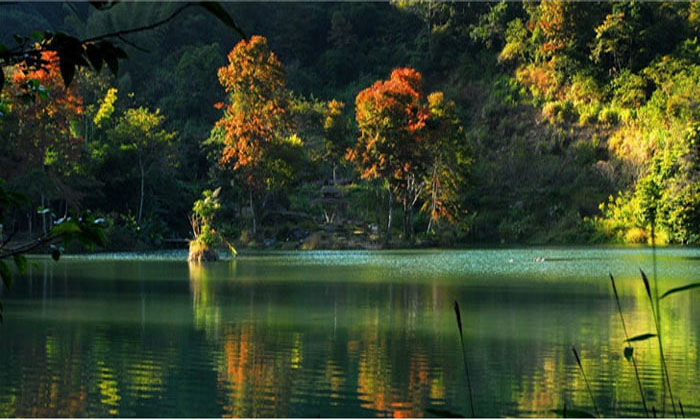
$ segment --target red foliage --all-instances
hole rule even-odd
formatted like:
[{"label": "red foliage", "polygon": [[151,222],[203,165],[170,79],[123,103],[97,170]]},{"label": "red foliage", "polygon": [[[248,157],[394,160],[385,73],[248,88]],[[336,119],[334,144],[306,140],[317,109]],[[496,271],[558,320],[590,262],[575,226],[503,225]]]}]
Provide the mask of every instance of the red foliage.
[{"label": "red foliage", "polygon": [[[46,63],[41,69],[33,69],[20,64],[13,69],[12,82],[6,92],[11,102],[11,114],[17,124],[10,136],[16,137],[18,151],[23,157],[23,164],[30,167],[46,163],[47,156],[50,154],[57,164],[71,163],[79,155],[82,138],[71,129],[71,125],[82,113],[82,98],[76,95],[75,83],[72,88],[66,89],[59,69],[58,57],[54,51],[44,51],[41,59]],[[27,170],[21,167],[20,171]]]},{"label": "red foliage", "polygon": [[234,163],[234,169],[245,169],[250,184],[255,184],[261,181],[256,173],[266,157],[279,139],[280,134],[288,131],[291,124],[287,109],[287,96],[282,65],[268,47],[266,38],[260,36],[252,36],[249,41],[244,40],[239,42],[228,55],[229,65],[219,68],[218,75],[220,82],[230,96],[226,106],[217,104],[216,107],[224,107],[225,115],[215,125],[223,131],[225,147],[221,159],[221,164]]},{"label": "red foliage", "polygon": [[429,115],[429,110],[424,104],[421,73],[409,68],[398,68],[393,71],[389,80],[376,82],[370,87],[360,92],[356,99],[356,119],[361,133],[354,148],[347,151],[346,158],[361,167],[361,177],[368,179],[385,177],[400,183],[408,173],[416,169],[421,163],[421,149],[422,133]]}]

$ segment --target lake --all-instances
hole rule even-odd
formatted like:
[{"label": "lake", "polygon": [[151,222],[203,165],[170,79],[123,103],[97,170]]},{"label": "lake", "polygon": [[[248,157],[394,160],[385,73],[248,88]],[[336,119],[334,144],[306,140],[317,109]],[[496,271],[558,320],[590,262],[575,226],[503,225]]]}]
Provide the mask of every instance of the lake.
[{"label": "lake", "polygon": [[[598,407],[605,416],[644,416],[632,365],[623,358],[624,336],[607,273],[615,275],[630,336],[654,331],[653,320],[638,268],[652,276],[652,252],[646,248],[527,248],[468,250],[275,252],[245,255],[231,261],[188,265],[184,253],[110,254],[62,258],[60,262],[40,257],[10,292],[2,291],[5,323],[0,327],[0,417],[72,416],[205,417],[426,417],[430,409],[470,415],[464,367],[452,302],[460,301],[476,415],[483,417],[524,416],[554,417],[553,408],[595,410],[570,347],[576,346]],[[700,288],[662,299],[661,310],[664,346],[674,398],[682,401],[687,416],[700,416],[697,383],[700,379]],[[700,248],[662,248],[656,251],[660,291],[700,280]],[[657,341],[636,342],[634,352],[650,409],[664,410]],[[670,400],[667,395],[664,411],[671,416]]]}]

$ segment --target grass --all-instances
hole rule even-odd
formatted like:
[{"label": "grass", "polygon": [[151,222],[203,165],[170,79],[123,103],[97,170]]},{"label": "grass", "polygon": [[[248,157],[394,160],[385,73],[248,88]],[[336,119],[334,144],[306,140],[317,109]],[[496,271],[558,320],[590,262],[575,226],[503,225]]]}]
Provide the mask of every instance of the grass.
[{"label": "grass", "polygon": [[[609,274],[614,297],[623,329],[626,344],[623,353],[625,358],[632,363],[641,401],[646,417],[650,414],[632,343],[644,341],[653,338],[658,340],[660,363],[662,367],[662,382],[663,388],[662,417],[665,417],[665,410],[666,390],[668,390],[674,417],[678,417],[679,410],[681,417],[685,418],[684,408],[679,398],[676,410],[676,401],[674,397],[663,348],[661,333],[660,306],[661,300],[680,292],[689,291],[700,287],[700,283],[694,283],[670,289],[659,296],[656,275],[654,275],[654,293],[644,270],[640,270],[642,279],[651,307],[656,333],[645,333],[630,337],[623,313],[620,298],[613,275]],[[572,347],[572,351],[584,381],[595,411],[595,416],[585,411],[568,409],[565,403],[563,409],[552,410],[552,412],[563,417],[600,417],[601,413],[596,403],[579,354],[575,347]],[[454,307],[459,332],[472,417],[476,417],[474,406],[471,383],[464,342],[460,305],[455,300]],[[449,417],[445,414],[451,414],[451,417],[458,416],[451,412],[427,409],[426,412],[443,417]],[[651,414],[653,418],[657,417],[656,407],[651,405]]]}]

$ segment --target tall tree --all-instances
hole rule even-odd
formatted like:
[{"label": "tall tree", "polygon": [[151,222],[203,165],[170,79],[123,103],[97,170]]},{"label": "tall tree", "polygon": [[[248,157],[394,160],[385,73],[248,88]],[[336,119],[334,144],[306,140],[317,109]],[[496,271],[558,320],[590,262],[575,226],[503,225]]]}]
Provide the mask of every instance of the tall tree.
[{"label": "tall tree", "polygon": [[[41,55],[42,65],[38,68],[32,67],[23,62],[15,65],[12,74],[12,82],[3,93],[2,100],[6,111],[0,120],[0,129],[3,133],[4,141],[0,148],[0,176],[20,184],[22,178],[30,176],[33,180],[26,190],[38,194],[41,206],[47,206],[51,191],[57,191],[65,204],[77,205],[78,194],[64,183],[65,176],[76,162],[81,150],[82,138],[76,131],[78,119],[83,112],[82,99],[76,92],[75,86],[71,88],[65,88],[61,76],[58,56],[53,51],[44,51]],[[48,232],[46,216],[42,214],[43,233]]]},{"label": "tall tree", "polygon": [[344,113],[345,103],[334,99],[328,102],[325,112],[325,117],[323,126],[324,130],[324,140],[325,158],[332,164],[332,175],[333,183],[335,186],[337,179],[337,168],[350,144],[350,126],[349,121]]},{"label": "tall tree", "polygon": [[420,73],[410,68],[397,68],[392,72],[389,80],[376,82],[371,86],[358,94],[356,100],[356,119],[360,133],[354,148],[349,149],[346,157],[360,168],[362,178],[369,179],[381,178],[387,181],[388,186],[389,204],[386,238],[388,243],[391,233],[393,196],[402,203],[404,211],[404,238],[412,238],[412,211],[421,189],[421,175],[425,167],[425,154],[423,138],[423,130],[429,114],[428,108],[423,104],[422,77]]},{"label": "tall tree", "polygon": [[119,119],[114,128],[109,131],[107,135],[113,145],[117,146],[122,152],[134,154],[134,161],[138,164],[139,192],[137,220],[141,224],[145,199],[146,179],[159,162],[166,162],[170,157],[171,148],[177,133],[165,131],[162,127],[165,118],[157,109],[154,113],[143,107],[128,109]]},{"label": "tall tree", "polygon": [[289,137],[293,124],[288,108],[289,93],[286,89],[285,74],[281,64],[274,53],[269,49],[266,38],[253,35],[249,41],[244,40],[239,42],[228,55],[228,65],[220,68],[218,72],[219,80],[228,95],[223,117],[216,123],[215,131],[222,135],[224,147],[220,161],[223,165],[232,163],[234,170],[243,172],[245,181],[249,191],[249,203],[252,214],[253,234],[257,233],[257,221],[255,197],[267,189],[276,187],[289,176],[288,163],[283,158],[283,150],[290,145]]},{"label": "tall tree", "polygon": [[430,159],[428,169],[425,174],[425,200],[421,209],[429,214],[429,221],[426,232],[430,232],[434,224],[443,219],[451,223],[456,221],[460,207],[459,196],[459,189],[463,184],[463,170],[471,163],[471,158],[457,114],[454,101],[446,100],[442,92],[433,92],[428,97],[428,105],[430,109],[430,118],[427,125],[426,139],[430,139],[426,145]]}]

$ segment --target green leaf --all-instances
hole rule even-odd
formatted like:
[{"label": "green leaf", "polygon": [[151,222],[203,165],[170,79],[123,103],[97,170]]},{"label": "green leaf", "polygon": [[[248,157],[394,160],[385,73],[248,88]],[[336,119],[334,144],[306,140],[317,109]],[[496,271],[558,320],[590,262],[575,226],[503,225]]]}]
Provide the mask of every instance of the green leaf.
[{"label": "green leaf", "polygon": [[660,298],[661,299],[662,299],[669,295],[679,292],[696,288],[700,287],[700,283],[694,283],[672,289],[669,290],[663,294]]},{"label": "green leaf", "polygon": [[31,32],[31,37],[38,41],[42,41],[44,38],[44,34],[41,32],[36,30]]},{"label": "green leaf", "polygon": [[93,226],[83,230],[83,235],[92,245],[96,245],[102,247],[102,248],[106,247],[105,237],[103,229],[99,226]]},{"label": "green leaf", "polygon": [[220,21],[230,28],[235,30],[244,39],[248,39],[242,29],[237,26],[232,18],[218,2],[209,2],[205,1],[198,4],[202,7],[215,17]]},{"label": "green leaf", "polygon": [[581,410],[569,409],[566,410],[562,409],[556,409],[550,411],[555,414],[564,418],[595,418],[596,416],[586,411]]},{"label": "green leaf", "polygon": [[13,276],[11,271],[7,264],[3,261],[0,261],[0,276],[2,279],[3,283],[7,289],[11,288],[13,284]]},{"label": "green leaf", "polygon": [[20,254],[18,254],[13,256],[14,262],[17,268],[17,270],[19,274],[23,274],[26,272],[27,266],[27,260],[25,256]]},{"label": "green leaf", "polygon": [[61,74],[64,81],[65,87],[68,87],[72,81],[75,74],[75,62],[69,57],[65,55],[59,55],[59,65]]},{"label": "green leaf", "polygon": [[0,67],[0,93],[1,93],[4,86],[5,79],[4,72]]},{"label": "green leaf", "polygon": [[644,341],[651,338],[656,337],[656,334],[648,333],[644,333],[625,340],[627,342],[631,342]]},{"label": "green leaf", "polygon": [[633,356],[633,351],[634,351],[633,347],[627,346],[629,347],[625,347],[624,352],[624,357],[628,360],[626,361],[631,361]]},{"label": "green leaf", "polygon": [[81,229],[79,225],[73,221],[65,221],[59,224],[54,225],[50,232],[52,236],[61,236],[77,234],[81,232]]}]

